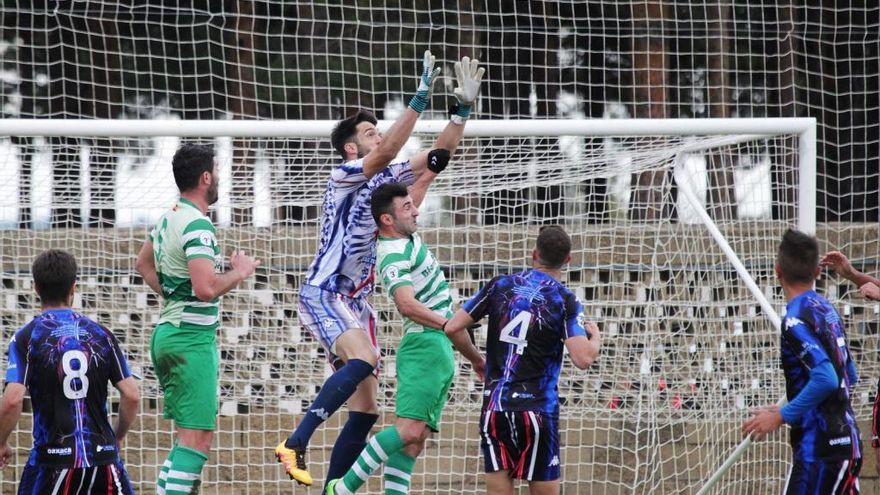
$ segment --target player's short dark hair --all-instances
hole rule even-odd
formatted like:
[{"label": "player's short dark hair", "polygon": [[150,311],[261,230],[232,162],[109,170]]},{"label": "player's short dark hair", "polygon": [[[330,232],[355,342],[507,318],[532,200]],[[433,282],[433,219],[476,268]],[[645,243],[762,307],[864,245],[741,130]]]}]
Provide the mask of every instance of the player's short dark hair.
[{"label": "player's short dark hair", "polygon": [[66,304],[71,289],[76,280],[77,264],[74,256],[64,250],[50,249],[37,256],[32,265],[31,270],[36,290],[43,304],[48,305]]},{"label": "player's short dark hair", "polygon": [[778,249],[776,262],[780,269],[783,278],[789,282],[812,282],[815,278],[816,271],[819,263],[819,246],[816,238],[800,231],[788,229],[783,236]]},{"label": "player's short dark hair", "polygon": [[357,134],[357,125],[363,122],[368,122],[376,125],[378,121],[373,113],[365,110],[361,110],[356,113],[338,122],[333,129],[330,137],[332,147],[341,155],[344,160],[347,156],[344,147],[346,143],[353,141]]},{"label": "player's short dark hair", "polygon": [[381,185],[372,192],[371,199],[371,213],[377,225],[380,225],[380,218],[382,214],[389,214],[393,213],[393,202],[396,197],[406,197],[409,193],[406,185],[398,182],[390,182]]},{"label": "player's short dark hair", "polygon": [[187,191],[197,186],[199,178],[204,172],[213,172],[215,153],[212,145],[198,144],[184,144],[177,149],[172,160],[172,166],[175,181],[180,192]]},{"label": "player's short dark hair", "polygon": [[564,265],[571,251],[572,244],[569,236],[561,226],[555,225],[547,225],[540,228],[536,244],[539,258],[541,263],[548,268],[558,268]]}]

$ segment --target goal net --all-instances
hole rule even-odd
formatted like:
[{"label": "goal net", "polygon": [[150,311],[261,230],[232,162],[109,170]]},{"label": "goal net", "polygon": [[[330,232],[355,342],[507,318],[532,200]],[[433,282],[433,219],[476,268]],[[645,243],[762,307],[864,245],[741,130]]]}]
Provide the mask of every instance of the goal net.
[{"label": "goal net", "polygon": [[[527,268],[537,230],[541,224],[561,223],[572,236],[575,250],[565,279],[605,335],[600,359],[589,371],[578,371],[566,360],[560,385],[563,489],[568,493],[685,493],[697,491],[739,442],[739,428],[750,407],[775,402],[784,392],[778,364],[778,333],[696,211],[703,208],[772,306],[781,309],[784,303],[771,271],[777,243],[786,227],[816,228],[809,214],[813,200],[814,122],[809,119],[706,120],[702,121],[473,121],[450,167],[435,181],[421,210],[420,230],[446,270],[457,305],[493,276]],[[220,200],[212,209],[223,250],[242,249],[263,260],[256,277],[221,300],[220,412],[215,447],[205,472],[205,493],[297,493],[272,456],[272,447],[285,438],[329,372],[321,348],[296,320],[296,293],[316,248],[322,191],[336,158],[325,139],[333,122],[76,122],[44,121],[37,130],[19,122],[0,128],[0,212],[10,228],[28,208],[31,227],[0,230],[2,293],[0,316],[4,340],[39,311],[28,271],[36,253],[53,246],[74,252],[81,268],[74,308],[110,327],[120,339],[134,371],[143,376],[141,417],[126,442],[124,458],[137,493],[150,493],[172,440],[171,424],[161,419],[162,398],[149,359],[150,334],[159,314],[159,301],[133,271],[135,257],[150,225],[172,205],[177,195],[169,160],[182,140],[213,143],[220,163]],[[481,386],[461,362],[441,426],[417,464],[412,490],[424,493],[483,493],[478,431]],[[785,437],[779,433],[750,449],[714,489],[718,494],[778,492],[790,453]],[[384,425],[391,421],[395,394],[395,350],[402,335],[397,313],[381,291],[372,297],[380,317],[379,338],[384,356],[380,397]],[[345,411],[316,432],[308,458],[311,471],[321,480]],[[31,444],[29,412],[10,441],[16,450],[13,468],[2,473],[0,492],[12,492]],[[401,158],[429,145],[444,121],[421,122]],[[102,210],[113,211],[115,226],[87,225]],[[114,176],[90,175],[102,161],[116,164]],[[378,476],[368,486],[368,493],[382,493]],[[868,404],[867,393],[855,397],[862,411]],[[700,207],[685,200],[685,187]]]}]

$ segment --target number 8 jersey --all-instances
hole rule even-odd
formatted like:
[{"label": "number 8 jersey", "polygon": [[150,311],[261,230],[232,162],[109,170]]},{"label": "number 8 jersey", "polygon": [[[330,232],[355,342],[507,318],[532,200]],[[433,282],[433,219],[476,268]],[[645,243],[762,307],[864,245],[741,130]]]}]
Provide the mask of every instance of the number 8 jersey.
[{"label": "number 8 jersey", "polygon": [[486,376],[483,411],[541,411],[550,414],[558,414],[559,405],[557,385],[563,356],[564,340],[576,336],[585,336],[583,309],[576,296],[553,277],[537,270],[529,270],[519,273],[495,277],[462,307],[477,321],[488,314],[489,318],[487,341]]},{"label": "number 8 jersey", "polygon": [[6,383],[20,383],[27,387],[32,402],[34,418],[33,426],[34,444],[28,465],[81,468],[114,463],[118,457],[115,433],[109,423],[106,409],[108,381],[114,384],[132,375],[116,339],[110,331],[86,317],[69,309],[47,310],[16,332],[9,345]]}]

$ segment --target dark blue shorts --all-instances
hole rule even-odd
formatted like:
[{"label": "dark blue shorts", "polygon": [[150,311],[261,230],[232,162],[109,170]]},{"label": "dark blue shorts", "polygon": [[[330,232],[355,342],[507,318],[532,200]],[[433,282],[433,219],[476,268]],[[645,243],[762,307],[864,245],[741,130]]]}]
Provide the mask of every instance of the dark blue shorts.
[{"label": "dark blue shorts", "polygon": [[481,444],[486,473],[507,471],[512,478],[533,481],[552,481],[560,478],[560,455],[558,418],[541,412],[523,411],[500,412],[492,411],[483,411],[480,424]]},{"label": "dark blue shorts", "polygon": [[809,463],[794,461],[783,492],[784,495],[810,495],[814,494],[833,495],[859,495],[860,491],[858,478],[861,466],[861,458],[836,461],[818,461]]},{"label": "dark blue shorts", "polygon": [[43,466],[27,465],[23,471],[18,493],[20,495],[135,495],[122,462],[111,464],[77,469]]}]

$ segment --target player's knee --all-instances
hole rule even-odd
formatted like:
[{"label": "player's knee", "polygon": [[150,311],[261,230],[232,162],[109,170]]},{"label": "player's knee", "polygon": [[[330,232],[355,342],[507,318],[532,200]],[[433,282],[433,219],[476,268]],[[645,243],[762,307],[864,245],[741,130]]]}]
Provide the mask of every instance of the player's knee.
[{"label": "player's knee", "polygon": [[406,446],[421,444],[424,444],[427,437],[426,433],[428,430],[424,423],[418,422],[409,422],[397,425],[398,431],[403,441]]},{"label": "player's knee", "polygon": [[413,458],[417,458],[421,453],[424,449],[425,445],[425,440],[407,445],[403,448],[403,452],[408,456]]}]

